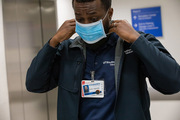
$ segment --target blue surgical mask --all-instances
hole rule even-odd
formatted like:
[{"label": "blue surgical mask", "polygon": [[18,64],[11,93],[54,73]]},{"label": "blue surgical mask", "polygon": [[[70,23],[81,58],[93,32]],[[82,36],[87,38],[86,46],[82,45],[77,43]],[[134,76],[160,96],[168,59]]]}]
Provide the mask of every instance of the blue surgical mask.
[{"label": "blue surgical mask", "polygon": [[108,11],[103,19],[101,19],[98,21],[93,23],[85,24],[79,23],[76,19],[76,30],[75,30],[78,35],[87,43],[89,44],[93,44],[97,42],[106,37],[106,34],[104,29],[103,22],[104,19],[107,15]]}]

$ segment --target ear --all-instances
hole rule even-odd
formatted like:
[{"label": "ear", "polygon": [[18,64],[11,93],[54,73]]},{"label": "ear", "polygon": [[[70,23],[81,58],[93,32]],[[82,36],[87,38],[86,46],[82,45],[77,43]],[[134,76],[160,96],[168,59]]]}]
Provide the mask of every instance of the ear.
[{"label": "ear", "polygon": [[108,13],[109,20],[112,20],[113,12],[113,8],[109,8],[109,13],[108,11],[109,15]]}]

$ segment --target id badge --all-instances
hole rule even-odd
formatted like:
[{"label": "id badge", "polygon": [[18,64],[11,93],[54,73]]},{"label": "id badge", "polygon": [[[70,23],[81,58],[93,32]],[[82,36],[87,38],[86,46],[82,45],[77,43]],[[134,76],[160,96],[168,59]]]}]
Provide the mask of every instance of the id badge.
[{"label": "id badge", "polygon": [[88,80],[82,80],[81,85],[82,90],[81,93],[82,98],[104,98],[104,81],[102,80],[92,80],[94,81]]}]

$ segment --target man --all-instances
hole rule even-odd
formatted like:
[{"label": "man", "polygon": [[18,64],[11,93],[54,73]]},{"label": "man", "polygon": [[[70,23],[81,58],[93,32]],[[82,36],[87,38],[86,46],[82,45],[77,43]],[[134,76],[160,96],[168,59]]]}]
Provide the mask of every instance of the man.
[{"label": "man", "polygon": [[[75,15],[75,19],[65,21],[54,36],[45,45],[34,59],[31,64],[30,68],[28,69],[26,82],[27,90],[39,93],[48,91],[58,86],[58,109],[57,114],[58,120],[151,120],[149,109],[150,105],[150,101],[145,78],[148,77],[152,86],[157,90],[164,94],[172,94],[180,91],[180,67],[158,40],[152,35],[135,31],[131,25],[125,20],[116,20],[112,21],[113,9],[111,6],[111,0],[73,0],[72,3]],[[73,40],[68,39],[76,32],[80,36]],[[88,86],[89,90],[88,93],[83,91],[83,86]]]}]

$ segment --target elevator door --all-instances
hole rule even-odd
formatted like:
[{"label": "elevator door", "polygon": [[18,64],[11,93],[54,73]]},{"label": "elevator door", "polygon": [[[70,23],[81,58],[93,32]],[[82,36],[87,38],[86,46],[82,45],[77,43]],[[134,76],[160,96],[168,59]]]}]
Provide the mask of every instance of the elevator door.
[{"label": "elevator door", "polygon": [[32,60],[45,43],[50,38],[55,34],[56,28],[55,5],[54,0],[3,0],[3,17],[4,21],[5,41],[6,60],[8,84],[11,120],[56,120],[56,89],[48,93],[39,94],[27,92],[25,85],[26,73],[29,66]]}]

